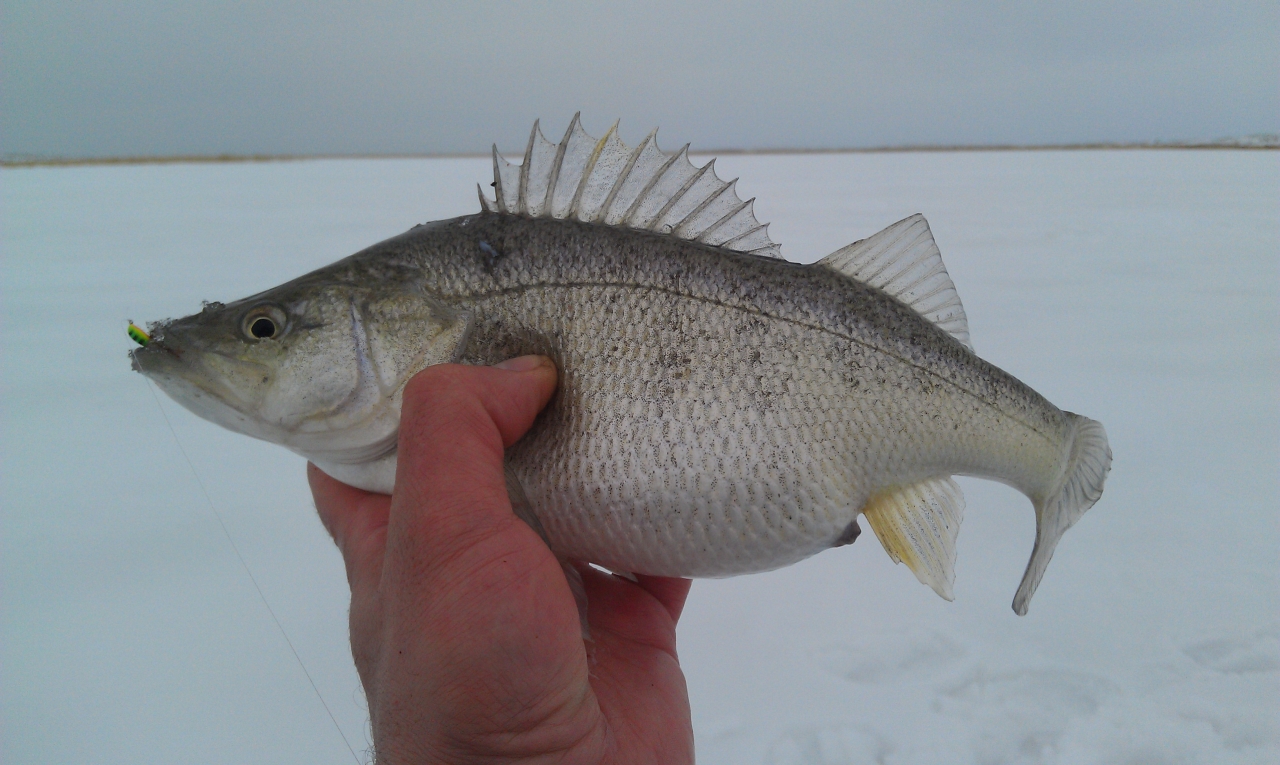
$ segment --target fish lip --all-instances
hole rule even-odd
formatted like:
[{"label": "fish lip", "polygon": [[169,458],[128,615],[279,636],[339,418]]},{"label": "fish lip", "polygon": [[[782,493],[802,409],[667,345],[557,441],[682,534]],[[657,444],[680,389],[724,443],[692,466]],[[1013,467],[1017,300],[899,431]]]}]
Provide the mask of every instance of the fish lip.
[{"label": "fish lip", "polygon": [[[154,339],[145,346],[130,349],[128,353],[131,360],[131,366],[132,370],[150,378],[150,373],[157,371],[154,365],[150,360],[154,358],[157,352],[163,349]],[[180,359],[179,354],[173,354],[175,358]]]},{"label": "fish lip", "polygon": [[162,353],[172,357],[176,362],[181,362],[184,354],[184,350],[168,342],[158,333],[144,346],[131,349],[129,354],[133,371],[148,375],[147,363],[143,360],[156,358],[158,354]]},{"label": "fish lip", "polygon": [[254,416],[255,402],[245,400],[232,389],[219,383],[218,378],[200,374],[198,367],[199,359],[204,355],[218,356],[232,362],[242,364],[251,363],[214,351],[197,352],[194,360],[187,358],[188,350],[163,337],[153,337],[152,343],[129,350],[132,369],[156,383],[163,390],[172,383],[166,380],[178,381],[180,385],[196,388],[227,407],[244,416]]},{"label": "fish lip", "polygon": [[159,352],[167,353],[180,362],[184,354],[183,349],[172,346],[161,339],[154,339],[145,346],[129,350],[133,371],[146,374],[139,362],[140,357],[146,358],[143,354]]}]

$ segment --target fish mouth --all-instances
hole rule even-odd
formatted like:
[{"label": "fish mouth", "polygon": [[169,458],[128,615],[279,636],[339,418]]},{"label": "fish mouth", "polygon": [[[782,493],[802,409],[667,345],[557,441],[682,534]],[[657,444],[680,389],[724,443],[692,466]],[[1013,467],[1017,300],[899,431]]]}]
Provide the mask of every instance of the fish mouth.
[{"label": "fish mouth", "polygon": [[361,464],[386,457],[395,451],[398,441],[399,407],[394,401],[382,399],[347,416],[341,412],[315,411],[305,395],[298,396],[271,366],[237,355],[235,344],[205,340],[205,333],[198,327],[188,328],[181,319],[176,325],[165,323],[150,326],[153,333],[147,345],[130,349],[131,368],[147,377],[173,401],[203,419],[244,435],[281,445],[310,459],[336,464]]},{"label": "fish mouth", "polygon": [[147,346],[132,349],[129,353],[132,369],[144,375],[172,399],[202,418],[244,434],[268,440],[277,440],[255,413],[261,405],[261,395],[246,395],[224,381],[229,374],[250,379],[261,377],[262,365],[215,352],[192,348],[181,343],[170,337],[156,336]]},{"label": "fish mouth", "polygon": [[152,372],[158,369],[160,363],[156,361],[157,355],[164,354],[170,356],[175,361],[181,361],[183,353],[181,349],[175,347],[154,336],[145,346],[129,350],[132,370],[150,377]]}]

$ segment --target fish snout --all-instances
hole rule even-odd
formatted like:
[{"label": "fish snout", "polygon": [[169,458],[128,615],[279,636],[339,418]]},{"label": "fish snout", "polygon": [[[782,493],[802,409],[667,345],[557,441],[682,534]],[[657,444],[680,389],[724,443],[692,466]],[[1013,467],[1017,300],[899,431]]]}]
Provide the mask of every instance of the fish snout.
[{"label": "fish snout", "polygon": [[149,376],[165,370],[168,363],[180,363],[184,354],[184,350],[171,336],[166,336],[163,326],[153,328],[153,333],[145,346],[134,348],[129,351],[132,370]]}]

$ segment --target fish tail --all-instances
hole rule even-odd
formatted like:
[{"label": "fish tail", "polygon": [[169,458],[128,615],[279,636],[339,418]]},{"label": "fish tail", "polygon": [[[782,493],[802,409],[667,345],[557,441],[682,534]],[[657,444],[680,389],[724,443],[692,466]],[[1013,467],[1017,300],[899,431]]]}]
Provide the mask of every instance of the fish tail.
[{"label": "fish tail", "polygon": [[1035,545],[1022,580],[1013,601],[1013,609],[1019,615],[1025,615],[1031,598],[1040,582],[1060,538],[1101,496],[1106,477],[1111,465],[1112,456],[1105,430],[1101,423],[1076,414],[1064,412],[1071,427],[1070,444],[1066,468],[1055,490],[1038,499],[1034,498],[1037,526]]}]

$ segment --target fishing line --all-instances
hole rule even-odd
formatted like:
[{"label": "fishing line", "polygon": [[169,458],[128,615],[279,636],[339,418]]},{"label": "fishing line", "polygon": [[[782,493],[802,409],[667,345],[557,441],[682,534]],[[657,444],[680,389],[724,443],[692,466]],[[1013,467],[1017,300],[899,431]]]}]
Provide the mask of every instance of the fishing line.
[{"label": "fishing line", "polygon": [[204,484],[176,433],[153,385],[148,378],[146,383],[177,445],[206,499],[209,508],[217,520],[227,540],[269,614],[323,707],[358,765],[364,765],[364,761],[356,754],[327,703],[321,693],[282,624],[267,600],[264,593],[231,535],[221,515],[214,504]]}]

